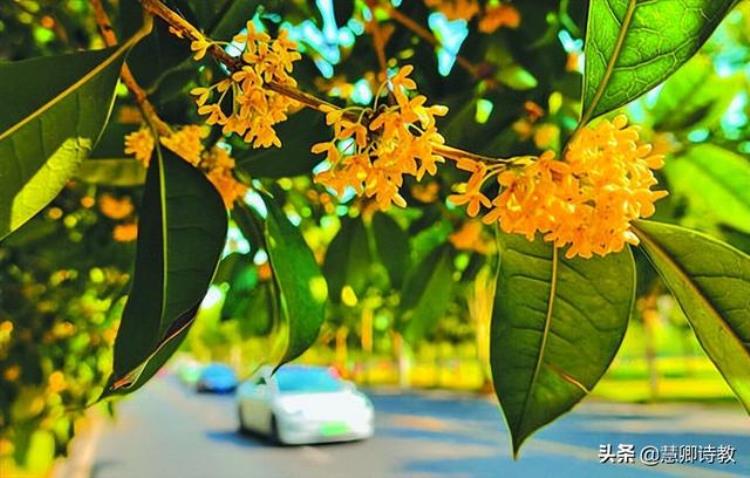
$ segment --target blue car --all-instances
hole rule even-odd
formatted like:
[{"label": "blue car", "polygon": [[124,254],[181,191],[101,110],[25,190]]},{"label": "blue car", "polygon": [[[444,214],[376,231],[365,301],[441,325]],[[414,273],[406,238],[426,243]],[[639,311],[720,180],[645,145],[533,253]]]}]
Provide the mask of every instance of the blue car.
[{"label": "blue car", "polygon": [[217,363],[208,365],[202,370],[197,383],[197,392],[223,393],[229,393],[234,391],[238,384],[236,374],[232,368],[224,364]]}]

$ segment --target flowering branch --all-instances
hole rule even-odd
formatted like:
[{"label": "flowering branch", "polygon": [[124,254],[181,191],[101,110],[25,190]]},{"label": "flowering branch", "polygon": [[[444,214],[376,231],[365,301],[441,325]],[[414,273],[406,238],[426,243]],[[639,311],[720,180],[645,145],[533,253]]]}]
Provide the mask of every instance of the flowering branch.
[{"label": "flowering branch", "polygon": [[[145,10],[163,20],[170,26],[170,30],[177,36],[193,42],[200,42],[208,46],[208,51],[216,60],[224,65],[232,72],[237,72],[242,69],[243,63],[241,59],[232,56],[219,45],[210,41],[195,27],[159,0],[141,0]],[[300,103],[306,107],[324,112],[341,109],[335,105],[296,88],[273,81],[269,81],[264,85],[270,90]],[[447,145],[435,144],[434,151],[446,158],[456,161],[464,158],[487,163],[509,163],[513,159],[489,157]],[[354,112],[344,111],[343,116],[354,123],[359,121],[358,115]]]},{"label": "flowering branch", "polygon": [[[436,126],[436,118],[446,114],[447,107],[427,104],[427,97],[417,94],[417,83],[409,77],[414,68],[406,64],[382,83],[371,108],[351,106],[343,109],[300,90],[290,73],[301,56],[285,30],[281,30],[275,39],[257,30],[251,20],[247,24],[247,31],[234,37],[232,41],[243,44],[241,57],[231,57],[218,43],[211,40],[158,0],[141,0],[146,10],[168,22],[172,33],[191,42],[194,59],[199,60],[209,53],[229,69],[229,76],[208,87],[193,88],[199,114],[208,116],[205,123],[222,125],[224,134],[236,133],[255,148],[282,145],[273,126],[286,120],[287,113],[301,104],[325,113],[327,122],[334,130],[333,139],[311,146],[314,154],[325,154],[329,168],[316,174],[314,181],[340,193],[350,188],[373,199],[381,210],[394,205],[405,207],[407,201],[399,194],[405,177],[414,177],[418,181],[437,172],[437,164],[448,158],[455,161],[457,168],[472,173],[467,182],[454,185],[455,193],[447,198],[457,206],[466,205],[468,215],[474,217],[482,213],[484,222],[499,224],[503,231],[524,235],[531,240],[539,234],[557,248],[568,247],[566,257],[602,255],[620,251],[628,244],[638,244],[638,238],[631,230],[631,220],[652,216],[655,202],[667,193],[650,189],[658,183],[652,171],[662,166],[662,156],[652,153],[652,146],[641,142],[637,130],[624,116],[582,128],[558,160],[554,151],[547,151],[539,157],[489,158],[446,145]],[[492,199],[484,194],[489,190],[483,187],[491,179],[498,185],[498,194]],[[386,87],[393,96],[393,102],[387,105],[377,103]],[[232,112],[228,116],[221,104],[227,95],[232,99]]]}]

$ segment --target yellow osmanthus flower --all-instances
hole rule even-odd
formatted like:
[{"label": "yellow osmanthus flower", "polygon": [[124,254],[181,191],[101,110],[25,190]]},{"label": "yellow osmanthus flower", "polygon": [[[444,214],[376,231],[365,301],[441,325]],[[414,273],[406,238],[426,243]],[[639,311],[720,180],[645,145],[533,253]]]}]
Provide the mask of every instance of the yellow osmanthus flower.
[{"label": "yellow osmanthus flower", "polygon": [[194,166],[196,166],[200,163],[203,150],[202,140],[207,136],[207,132],[199,125],[187,125],[171,135],[160,137],[160,143],[167,148]]},{"label": "yellow osmanthus flower", "polygon": [[487,6],[478,25],[479,30],[484,33],[492,33],[501,28],[505,27],[515,29],[519,27],[521,22],[521,15],[515,7],[508,3],[501,3]]},{"label": "yellow osmanthus flower", "polygon": [[227,208],[232,210],[234,202],[243,197],[247,193],[248,187],[235,179],[232,173],[236,163],[227,150],[219,146],[215,146],[204,154],[201,164],[202,169],[206,172],[208,178],[219,192]]},{"label": "yellow osmanthus flower", "polygon": [[116,226],[113,230],[113,237],[115,241],[122,242],[131,242],[137,239],[138,228],[137,224],[133,223],[129,223],[125,224],[120,224]]},{"label": "yellow osmanthus flower", "polygon": [[465,223],[456,231],[449,236],[449,240],[454,247],[458,250],[467,251],[475,251],[481,254],[488,254],[492,249],[492,240],[488,240],[482,237],[483,228],[481,222],[477,220],[472,220]]},{"label": "yellow osmanthus flower", "polygon": [[426,203],[431,203],[436,201],[438,197],[440,186],[437,182],[431,182],[427,184],[415,184],[411,189],[411,193],[412,197],[421,202]]},{"label": "yellow osmanthus flower", "polygon": [[434,152],[435,145],[444,143],[443,137],[438,133],[434,117],[446,115],[448,108],[438,105],[426,106],[426,97],[419,95],[410,98],[408,93],[416,91],[416,83],[408,77],[414,69],[407,64],[386,82],[397,104],[378,107],[378,97],[373,108],[352,107],[345,109],[327,109],[326,122],[334,128],[333,140],[313,145],[312,152],[318,154],[325,153],[330,168],[316,175],[315,181],[334,190],[340,195],[348,188],[352,188],[359,194],[374,198],[379,208],[385,210],[392,204],[403,207],[407,204],[399,191],[406,176],[414,176],[419,182],[425,174],[434,175],[437,171],[437,163],[444,163],[444,158]]},{"label": "yellow osmanthus flower", "polygon": [[553,124],[545,123],[537,126],[534,132],[534,142],[537,147],[541,149],[554,149],[559,141],[560,135],[560,130],[558,126]]},{"label": "yellow osmanthus flower", "polygon": [[447,20],[463,20],[468,21],[478,14],[479,14],[480,9],[478,0],[424,0],[425,5],[438,11],[444,15]]},{"label": "yellow osmanthus flower", "polygon": [[125,136],[124,141],[125,146],[124,149],[125,154],[132,155],[145,166],[148,166],[154,149],[155,142],[150,130],[146,127],[143,127],[138,130]]},{"label": "yellow osmanthus flower", "polygon": [[[247,186],[236,180],[233,174],[235,162],[226,149],[217,145],[206,151],[202,142],[207,135],[206,129],[199,125],[186,125],[171,135],[160,137],[160,143],[189,163],[204,172],[220,194],[227,208],[231,209],[235,201],[243,197],[247,191]],[[132,203],[126,215],[122,209],[123,205],[115,204],[118,200],[106,195],[100,201],[100,207],[104,214],[114,219],[120,219],[129,215],[132,210]],[[116,230],[115,235],[120,234],[124,238],[128,237],[126,229]],[[151,138],[150,133],[147,129],[143,129]],[[148,161],[142,162],[148,167]]]},{"label": "yellow osmanthus flower", "polygon": [[[209,49],[213,44],[205,38],[201,36],[199,39],[192,41],[190,47],[193,52],[195,52],[193,56],[194,60],[198,61],[204,58]],[[173,28],[170,32],[174,32]]]},{"label": "yellow osmanthus flower", "polygon": [[[503,167],[475,164],[469,181],[462,186],[464,192],[450,197],[458,205],[469,204],[468,214],[476,217],[482,205],[486,207],[487,199],[482,192],[482,186],[490,177],[495,176],[501,193],[493,199],[490,211],[483,217],[484,223],[498,222],[504,232],[524,234],[529,240],[533,240],[537,233],[541,233],[545,241],[552,242],[558,247],[567,247],[566,258],[580,256],[586,258],[621,251],[627,243],[637,245],[639,240],[629,228],[632,220],[651,216],[655,211],[654,202],[668,194],[664,191],[651,191],[657,182],[652,171],[663,166],[663,155],[653,154],[651,145],[641,143],[636,126],[627,126],[627,117],[619,116],[612,121],[602,120],[595,126],[582,129],[567,148],[564,160],[557,160],[553,152],[547,152],[536,159],[522,158],[505,171]],[[472,161],[465,160],[459,167],[470,169]]]},{"label": "yellow osmanthus flower", "polygon": [[99,209],[104,215],[112,219],[117,220],[123,219],[129,216],[134,211],[134,207],[130,197],[124,197],[120,199],[114,197],[108,194],[104,194],[99,197]]},{"label": "yellow osmanthus flower", "polygon": [[[301,58],[294,41],[289,40],[287,30],[281,30],[277,38],[273,39],[266,33],[257,31],[251,20],[246,26],[247,32],[234,37],[235,44],[244,44],[241,57],[243,64],[242,68],[232,74],[231,78],[224,79],[209,87],[202,87],[191,89],[191,94],[195,96],[199,114],[207,115],[206,123],[210,125],[219,125],[223,127],[224,134],[237,133],[256,148],[263,147],[282,146],[273,126],[286,120],[288,112],[298,107],[298,102],[275,92],[269,87],[270,83],[287,87],[296,87],[296,82],[290,75],[293,69],[293,64]],[[225,111],[224,100],[231,93],[231,112]]]},{"label": "yellow osmanthus flower", "polygon": [[57,371],[52,372],[48,378],[48,387],[47,389],[49,393],[58,393],[63,390],[67,387],[67,383],[64,375],[61,371],[57,370]]},{"label": "yellow osmanthus flower", "polygon": [[14,382],[20,377],[21,373],[21,368],[18,364],[13,364],[5,369],[3,373],[3,379],[9,382]]}]

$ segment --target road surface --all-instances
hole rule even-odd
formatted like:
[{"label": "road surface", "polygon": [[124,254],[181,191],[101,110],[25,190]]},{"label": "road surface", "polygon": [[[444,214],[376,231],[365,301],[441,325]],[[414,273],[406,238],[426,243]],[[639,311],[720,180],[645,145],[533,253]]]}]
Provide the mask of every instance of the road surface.
[{"label": "road surface", "polygon": [[[376,435],[369,441],[347,444],[289,447],[275,447],[260,438],[240,436],[237,432],[236,409],[232,396],[198,395],[169,376],[157,379],[119,406],[117,421],[105,423],[95,435],[89,438],[90,474],[91,478],[224,478],[371,477],[375,478],[480,477],[522,476],[526,477],[639,476],[653,477],[664,476],[717,477],[750,476],[750,420],[739,407],[648,406],[587,403],[532,437],[523,448],[519,461],[512,461],[505,426],[497,407],[489,400],[438,393],[370,393],[376,410]],[[599,447],[611,443],[615,451],[620,443],[634,445],[637,451],[648,445],[730,445],[736,447],[735,464],[660,464],[651,468],[640,464],[636,454],[636,464],[599,464]]]}]

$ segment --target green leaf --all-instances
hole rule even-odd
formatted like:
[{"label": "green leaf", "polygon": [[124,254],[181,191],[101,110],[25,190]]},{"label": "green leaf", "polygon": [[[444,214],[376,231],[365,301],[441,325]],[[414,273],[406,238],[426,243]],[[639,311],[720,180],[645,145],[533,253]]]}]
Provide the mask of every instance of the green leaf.
[{"label": "green leaf", "polygon": [[224,275],[228,274],[229,276],[227,281],[229,286],[221,311],[221,319],[225,320],[246,315],[247,300],[251,292],[255,289],[258,284],[258,275],[251,256],[236,253],[226,259],[232,259],[232,271],[221,270],[225,264],[223,260],[217,272],[217,279],[220,271]]},{"label": "green leaf", "polygon": [[750,413],[750,257],[728,245],[702,234],[676,226],[647,221],[637,221],[635,229],[643,249],[682,308],[703,348],[722,374],[746,410]]},{"label": "green leaf", "polygon": [[532,74],[521,66],[516,64],[513,64],[506,67],[500,68],[498,72],[495,76],[496,80],[514,90],[524,91],[535,88],[538,84],[538,82]]},{"label": "green leaf", "polygon": [[62,189],[94,147],[109,117],[120,70],[127,53],[150,29],[149,24],[118,48],[38,58],[17,62],[0,63],[0,97],[6,98],[0,113],[0,223],[0,240],[12,232],[47,205]]},{"label": "green leaf", "polygon": [[278,300],[274,294],[274,288],[268,283],[262,283],[250,292],[245,298],[245,306],[243,310],[238,310],[238,314],[233,318],[239,321],[238,329],[242,337],[245,338],[270,335],[277,320]]},{"label": "green leaf", "polygon": [[329,245],[322,269],[327,280],[329,292],[332,301],[339,302],[341,298],[341,291],[348,284],[358,296],[363,291],[368,282],[369,270],[372,261],[366,228],[360,216],[356,218],[343,218],[341,228]]},{"label": "green leaf", "polygon": [[272,331],[273,326],[278,320],[278,301],[274,293],[275,289],[271,281],[259,281],[257,269],[252,260],[252,255],[247,254],[233,253],[223,259],[219,266],[214,282],[226,291],[220,315],[222,321],[233,320],[238,322],[238,330],[243,338],[266,335]]},{"label": "green leaf", "polygon": [[662,82],[695,54],[712,33],[734,4],[736,0],[590,0],[585,52],[586,62],[584,80],[582,125],[595,117],[616,109],[641,96]]},{"label": "green leaf", "polygon": [[123,314],[114,347],[114,369],[104,396],[131,392],[143,385],[163,364],[180,344],[192,322],[211,281],[224,246],[227,229],[227,214],[219,194],[202,173],[169,151],[158,148],[148,171],[140,217],[134,277],[131,289]]},{"label": "green leaf", "polygon": [[670,188],[676,196],[686,197],[690,207],[690,215],[696,218],[701,223],[713,222],[726,224],[744,232],[750,233],[750,160],[716,145],[702,144],[690,148],[684,156],[668,159],[664,170],[669,182]]},{"label": "green leaf", "polygon": [[291,177],[309,173],[319,163],[323,160],[323,156],[313,154],[310,150],[313,144],[329,140],[330,132],[325,123],[325,115],[306,109],[295,114],[276,128],[278,137],[282,139],[283,143],[281,148],[254,149],[238,150],[235,154],[237,169],[252,176],[262,178],[272,178]]},{"label": "green leaf", "polygon": [[229,41],[235,35],[236,35],[245,27],[245,23],[253,18],[261,2],[257,0],[231,0],[219,14],[214,24],[210,30],[210,37],[218,40]]},{"label": "green leaf", "polygon": [[608,368],[624,336],[634,299],[635,281],[635,265],[630,249],[603,257],[564,259],[558,249],[538,238],[531,243],[521,236],[499,233],[500,262],[490,336],[490,362],[496,391],[512,436],[513,451],[516,457],[524,440],[535,431],[568,411],[590,391]]},{"label": "green leaf", "polygon": [[140,186],[145,182],[146,174],[146,170],[141,163],[132,159],[88,159],[82,163],[78,170],[75,174],[75,178],[87,183],[96,185],[122,187],[129,187]]},{"label": "green leaf", "polygon": [[243,203],[237,203],[233,209],[231,215],[232,219],[241,232],[244,237],[248,242],[249,246],[248,256],[254,257],[258,250],[265,247],[264,229],[263,222],[256,212]]},{"label": "green leaf", "polygon": [[326,281],[322,274],[313,254],[298,229],[290,223],[285,214],[272,199],[263,196],[267,211],[265,237],[272,269],[287,327],[286,342],[279,366],[298,357],[315,342],[324,319],[328,290]]},{"label": "green leaf", "polygon": [[408,276],[401,295],[401,306],[402,320],[398,329],[409,343],[416,343],[421,339],[444,317],[453,294],[453,248],[447,244],[437,248],[423,259]]},{"label": "green leaf", "polygon": [[744,75],[740,74],[727,77],[720,76],[716,73],[710,56],[698,54],[668,79],[661,90],[654,105],[649,108],[652,117],[654,130],[663,131],[676,131],[689,128],[713,128],[718,125],[737,94],[744,85]]},{"label": "green leaf", "polygon": [[380,261],[385,267],[391,282],[391,286],[398,289],[402,287],[405,272],[409,269],[410,259],[409,237],[406,233],[391,216],[381,212],[377,212],[373,217],[372,224],[375,246]]}]

